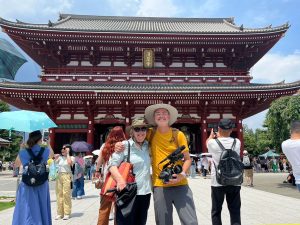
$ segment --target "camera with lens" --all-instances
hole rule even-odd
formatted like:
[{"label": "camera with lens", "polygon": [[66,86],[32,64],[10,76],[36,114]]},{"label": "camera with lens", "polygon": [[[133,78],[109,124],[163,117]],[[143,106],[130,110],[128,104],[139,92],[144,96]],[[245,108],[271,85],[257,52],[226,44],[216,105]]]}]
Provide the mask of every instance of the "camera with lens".
[{"label": "camera with lens", "polygon": [[168,156],[157,165],[159,165],[167,160],[169,160],[169,162],[164,165],[162,170],[161,171],[160,175],[159,173],[159,178],[163,180],[163,183],[165,183],[169,182],[170,179],[172,179],[173,174],[178,174],[182,172],[182,166],[177,164],[177,165],[175,164],[183,158],[183,154],[181,153],[185,148],[185,146],[183,145],[175,150],[175,151]]}]

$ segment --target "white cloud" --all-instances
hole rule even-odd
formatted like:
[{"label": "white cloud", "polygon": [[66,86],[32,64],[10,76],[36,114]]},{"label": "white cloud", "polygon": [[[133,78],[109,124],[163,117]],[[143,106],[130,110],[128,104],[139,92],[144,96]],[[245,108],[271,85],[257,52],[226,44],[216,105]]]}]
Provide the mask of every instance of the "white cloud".
[{"label": "white cloud", "polygon": [[71,9],[73,4],[73,0],[50,0],[52,1],[44,0],[28,0],[24,1],[14,0],[0,0],[0,16],[3,18],[14,21],[16,19],[27,20],[23,22],[47,22],[49,18],[58,18],[59,12],[67,11]]},{"label": "white cloud", "polygon": [[[263,57],[253,68],[251,74],[254,78],[252,82],[276,83],[285,80],[286,83],[300,80],[300,54],[295,51],[295,53],[290,55],[272,54],[268,54]],[[255,115],[244,120],[243,123],[248,125],[248,127],[254,130],[258,128],[262,128],[263,123],[265,119],[266,114],[268,110],[259,113]]]},{"label": "white cloud", "polygon": [[162,0],[164,1],[158,0],[141,0],[139,3],[138,10],[136,14],[137,16],[163,17],[173,17],[177,15],[179,11],[177,7],[172,1],[173,0]]},{"label": "white cloud", "polygon": [[274,83],[279,82],[285,80],[285,82],[292,82],[300,80],[300,55],[296,52],[293,54],[286,55],[276,54],[266,54],[252,69],[250,74],[254,77],[253,82],[262,81],[268,83]]}]

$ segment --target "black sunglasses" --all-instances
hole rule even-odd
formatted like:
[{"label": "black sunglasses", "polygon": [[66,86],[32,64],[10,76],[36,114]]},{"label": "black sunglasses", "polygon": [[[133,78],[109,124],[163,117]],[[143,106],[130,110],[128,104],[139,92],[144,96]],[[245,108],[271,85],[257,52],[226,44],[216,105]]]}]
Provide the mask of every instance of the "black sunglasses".
[{"label": "black sunglasses", "polygon": [[147,129],[147,127],[135,127],[132,129],[136,132],[141,132],[139,131],[145,132]]}]

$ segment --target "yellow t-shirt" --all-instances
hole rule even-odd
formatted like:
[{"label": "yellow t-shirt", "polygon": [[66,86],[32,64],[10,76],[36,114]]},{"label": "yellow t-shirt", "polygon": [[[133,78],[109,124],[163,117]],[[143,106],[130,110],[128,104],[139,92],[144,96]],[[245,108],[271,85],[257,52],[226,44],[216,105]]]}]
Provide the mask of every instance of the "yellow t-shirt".
[{"label": "yellow t-shirt", "polygon": [[[188,183],[186,178],[181,181],[181,182],[171,185],[164,184],[160,178],[158,177],[163,167],[170,160],[167,160],[159,165],[158,164],[169,155],[173,152],[180,146],[182,146],[183,145],[187,147],[181,152],[187,152],[189,151],[187,141],[185,136],[183,132],[179,131],[177,139],[178,143],[179,146],[177,146],[175,141],[173,140],[172,142],[172,128],[170,128],[168,132],[163,134],[156,130],[155,134],[150,144],[151,149],[152,167],[152,173],[153,171],[152,178],[153,186],[167,187],[172,186],[176,186],[185,185]],[[153,132],[151,127],[148,132],[147,135],[147,139],[148,141],[150,137],[152,132]],[[181,165],[184,163],[182,162],[178,162],[180,163],[175,163]]]}]

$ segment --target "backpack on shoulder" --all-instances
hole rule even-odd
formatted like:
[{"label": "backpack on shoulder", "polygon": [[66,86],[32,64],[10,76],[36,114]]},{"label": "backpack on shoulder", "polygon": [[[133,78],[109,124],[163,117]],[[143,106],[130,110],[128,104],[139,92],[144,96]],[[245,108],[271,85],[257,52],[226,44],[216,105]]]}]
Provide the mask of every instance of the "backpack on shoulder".
[{"label": "backpack on shoulder", "polygon": [[243,183],[243,168],[244,166],[240,159],[240,157],[234,150],[236,144],[236,140],[235,138],[232,146],[231,149],[226,149],[218,139],[215,139],[217,143],[222,150],[218,167],[214,164],[216,171],[216,178],[218,183],[225,186],[232,185],[239,185]]},{"label": "backpack on shoulder", "polygon": [[32,150],[33,149],[26,149],[26,150],[30,156],[30,160],[28,165],[24,167],[24,171],[22,175],[22,180],[26,185],[31,186],[37,186],[41,185],[47,181],[48,179],[49,172],[45,163],[42,162],[42,156],[46,148],[42,147],[39,153],[35,156]]},{"label": "backpack on shoulder", "polygon": [[243,156],[243,165],[246,166],[244,167],[251,166],[251,164],[250,159],[248,155],[244,155],[246,156]]}]

